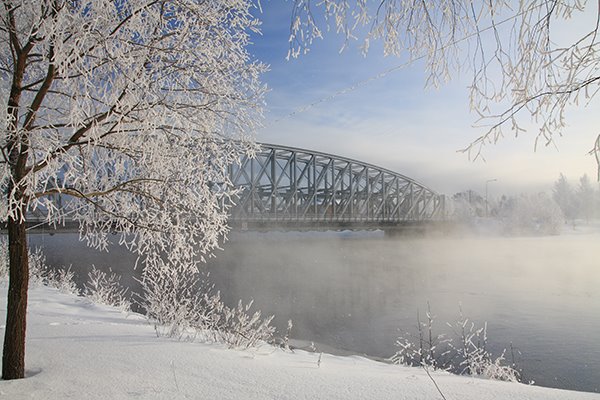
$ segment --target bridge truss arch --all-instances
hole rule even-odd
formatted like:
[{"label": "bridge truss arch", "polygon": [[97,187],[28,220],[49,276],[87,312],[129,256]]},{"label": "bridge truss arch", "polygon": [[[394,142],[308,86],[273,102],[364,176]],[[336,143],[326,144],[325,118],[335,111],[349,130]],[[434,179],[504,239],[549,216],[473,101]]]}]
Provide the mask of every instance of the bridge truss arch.
[{"label": "bridge truss arch", "polygon": [[232,225],[247,224],[268,224],[304,226],[358,226],[363,227],[392,225],[441,219],[444,214],[444,197],[412,179],[389,170],[359,161],[324,153],[297,148],[262,143],[255,157],[245,157],[230,167],[230,175],[233,184],[241,189],[231,211],[230,221]]}]

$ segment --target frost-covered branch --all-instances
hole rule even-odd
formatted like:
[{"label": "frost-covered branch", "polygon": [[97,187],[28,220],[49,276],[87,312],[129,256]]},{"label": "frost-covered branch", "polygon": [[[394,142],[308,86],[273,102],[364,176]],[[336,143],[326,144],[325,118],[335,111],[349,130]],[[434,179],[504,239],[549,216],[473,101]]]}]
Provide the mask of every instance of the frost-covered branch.
[{"label": "frost-covered branch", "polygon": [[[88,198],[105,196],[117,191],[128,191],[132,193],[143,194],[150,197],[152,196],[141,191],[128,188],[136,183],[153,182],[159,184],[164,184],[165,182],[161,180],[148,178],[140,178],[138,179],[133,179],[125,181],[103,191],[99,191],[86,193],[83,193],[74,188],[65,187],[63,188],[52,188],[42,192],[35,193],[34,196],[37,198],[54,194],[63,194],[80,198]],[[155,197],[153,199],[159,202],[162,201]]]},{"label": "frost-covered branch", "polygon": [[[33,210],[53,225],[69,217],[80,223],[80,234],[92,247],[107,248],[110,232],[118,233],[118,241],[140,256],[145,271],[153,267],[193,269],[219,245],[219,240],[228,233],[227,212],[236,191],[230,181],[227,168],[250,150],[254,131],[261,121],[264,88],[259,79],[266,66],[253,60],[247,50],[250,32],[258,30],[259,23],[252,14],[252,0],[217,0],[208,2],[196,0],[90,0],[85,2],[62,0],[6,0],[0,10],[0,118],[2,122],[0,169],[0,220],[8,225],[11,256],[11,283],[19,287],[8,291],[18,296],[9,301],[7,332],[13,332],[14,314],[25,319],[25,307],[13,312],[12,304],[26,304],[27,268],[25,221]],[[23,365],[13,366],[7,358],[2,371],[13,377],[23,376]],[[24,346],[24,330],[20,331],[20,346],[8,335],[11,349]]]},{"label": "frost-covered branch", "polygon": [[[508,130],[518,134],[524,131],[526,123],[532,122],[539,126],[535,141],[548,145],[566,126],[566,112],[569,107],[591,102],[600,90],[600,42],[598,36],[600,21],[600,2],[580,0],[490,1],[446,0],[435,2],[407,0],[326,0],[317,3],[304,0],[295,0],[290,31],[290,56],[295,57],[308,50],[313,40],[321,37],[324,30],[333,29],[343,37],[343,49],[354,40],[362,40],[362,50],[367,53],[371,40],[383,41],[384,53],[399,56],[405,54],[411,60],[425,60],[428,86],[436,86],[447,81],[457,72],[471,71],[472,79],[469,89],[471,109],[480,117],[477,125],[485,132],[464,150],[474,159],[479,156],[484,145],[497,142]],[[593,12],[596,18],[587,27],[580,23],[583,12]],[[565,44],[564,30],[577,33]]]},{"label": "frost-covered branch", "polygon": [[[63,211],[53,208],[47,195],[62,194],[77,199],[104,197],[93,206],[75,214],[75,219],[82,220],[86,235],[105,225],[97,211],[104,209],[107,215],[137,215],[130,220],[156,219],[162,204],[171,203],[173,210],[186,210],[190,214],[217,219],[211,223],[197,224],[191,232],[209,229],[220,235],[227,231],[223,224],[227,213],[222,200],[235,192],[228,185],[227,166],[246,151],[245,139],[249,137],[259,118],[264,90],[257,79],[265,66],[251,61],[245,49],[249,31],[257,29],[258,23],[250,13],[252,3],[223,1],[208,3],[193,1],[139,0],[123,3],[93,1],[86,5],[61,1],[24,2],[5,2],[2,21],[4,50],[1,64],[13,73],[13,94],[6,99],[6,135],[1,144],[6,165],[2,179],[7,207],[3,219],[21,214],[24,204],[30,209],[47,209],[48,220],[61,220]],[[10,166],[20,161],[30,161],[19,177],[10,174]],[[98,224],[86,216],[92,210]],[[23,197],[15,196],[17,187],[22,189]],[[213,183],[223,183],[215,193]],[[74,202],[68,209],[78,209]]]}]

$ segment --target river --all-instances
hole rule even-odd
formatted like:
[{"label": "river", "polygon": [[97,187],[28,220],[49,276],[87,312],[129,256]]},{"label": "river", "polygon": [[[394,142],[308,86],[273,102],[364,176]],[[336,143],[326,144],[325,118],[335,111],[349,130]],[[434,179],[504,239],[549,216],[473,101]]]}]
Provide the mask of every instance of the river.
[{"label": "river", "polygon": [[[464,236],[460,237],[384,237],[381,232],[345,233],[236,233],[207,265],[211,279],[229,304],[254,298],[255,308],[276,316],[274,323],[284,332],[288,319],[293,321],[292,338],[355,353],[378,357],[390,357],[396,350],[396,337],[416,332],[417,314],[422,321],[429,306],[434,317],[434,333],[453,334],[447,323],[458,321],[461,312],[478,326],[487,323],[489,349],[497,355],[506,347],[509,360],[513,359],[523,371],[523,378],[537,385],[600,393],[600,263],[598,255],[599,233],[574,231],[564,235],[541,237]],[[135,286],[131,273],[134,258],[121,248],[113,248],[109,254],[90,250],[76,240],[76,234],[32,234],[31,245],[43,245],[50,265],[72,264],[74,271],[83,277],[92,263],[99,267],[107,266],[124,275],[124,284]]]}]

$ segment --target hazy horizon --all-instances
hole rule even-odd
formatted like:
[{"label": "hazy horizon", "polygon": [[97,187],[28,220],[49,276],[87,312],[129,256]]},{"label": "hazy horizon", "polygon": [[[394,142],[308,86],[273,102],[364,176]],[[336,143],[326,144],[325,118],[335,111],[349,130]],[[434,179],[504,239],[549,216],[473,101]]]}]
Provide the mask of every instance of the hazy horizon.
[{"label": "hazy horizon", "polygon": [[[594,157],[587,154],[592,148],[600,121],[598,116],[589,112],[598,102],[567,108],[567,129],[547,147],[541,142],[534,152],[537,127],[532,125],[518,137],[506,137],[484,149],[483,159],[472,161],[465,153],[457,153],[485,131],[472,126],[478,121],[476,115],[470,112],[467,87],[471,82],[468,72],[438,89],[425,89],[424,65],[418,61],[407,67],[396,68],[406,62],[405,58],[383,57],[380,44],[375,44],[367,56],[363,57],[356,42],[340,54],[342,39],[333,32],[328,32],[313,44],[308,54],[286,61],[292,3],[268,2],[258,16],[263,22],[261,36],[254,36],[250,50],[256,58],[270,65],[270,70],[262,78],[270,89],[267,99],[265,125],[257,134],[257,141],[305,148],[352,158],[390,169],[415,179],[441,193],[450,194],[470,189],[483,192],[486,180],[497,179],[489,186],[490,194],[517,194],[523,192],[549,191],[561,172],[574,184],[585,173],[594,181],[597,166]],[[574,23],[584,25],[594,21],[593,9],[577,17]]]}]

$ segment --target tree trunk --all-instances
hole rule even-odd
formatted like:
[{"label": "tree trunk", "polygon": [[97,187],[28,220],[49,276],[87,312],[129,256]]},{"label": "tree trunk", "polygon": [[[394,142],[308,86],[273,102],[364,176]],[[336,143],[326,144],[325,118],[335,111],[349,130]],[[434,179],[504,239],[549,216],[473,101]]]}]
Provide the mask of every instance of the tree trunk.
[{"label": "tree trunk", "polygon": [[9,283],[7,309],[7,314],[2,361],[2,379],[19,379],[24,377],[25,363],[25,341],[27,301],[29,274],[26,228],[25,221],[21,220],[16,221],[10,218],[8,222],[9,258]]}]

